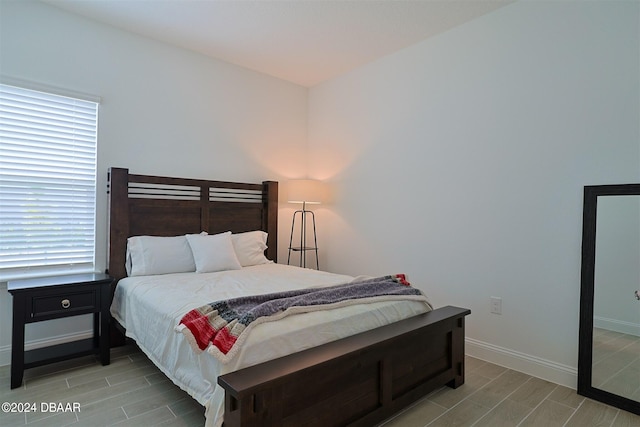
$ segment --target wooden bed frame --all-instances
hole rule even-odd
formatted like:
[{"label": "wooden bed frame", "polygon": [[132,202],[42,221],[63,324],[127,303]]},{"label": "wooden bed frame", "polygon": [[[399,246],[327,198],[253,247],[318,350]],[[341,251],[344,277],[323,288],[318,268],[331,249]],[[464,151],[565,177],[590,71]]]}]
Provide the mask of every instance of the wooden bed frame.
[{"label": "wooden bed frame", "polygon": [[[464,383],[464,324],[468,309],[448,306],[389,325],[221,376],[216,380],[225,390],[224,427],[249,426],[372,426],[444,385],[456,388]],[[255,184],[135,175],[122,168],[110,168],[108,178],[109,210],[108,273],[118,280],[126,276],[125,259],[127,238],[136,235],[172,236],[206,231],[211,234],[225,231],[240,232],[262,229],[268,233],[267,258],[277,262],[278,183],[271,181]]]}]

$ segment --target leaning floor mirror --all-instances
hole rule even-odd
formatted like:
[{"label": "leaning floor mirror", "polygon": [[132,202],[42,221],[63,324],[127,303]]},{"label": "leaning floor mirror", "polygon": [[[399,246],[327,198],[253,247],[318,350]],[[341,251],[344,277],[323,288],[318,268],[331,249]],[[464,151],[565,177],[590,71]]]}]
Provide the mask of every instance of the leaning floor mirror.
[{"label": "leaning floor mirror", "polygon": [[585,396],[640,415],[640,183],[617,185],[585,186],[584,193],[579,346],[578,375],[578,393]]}]

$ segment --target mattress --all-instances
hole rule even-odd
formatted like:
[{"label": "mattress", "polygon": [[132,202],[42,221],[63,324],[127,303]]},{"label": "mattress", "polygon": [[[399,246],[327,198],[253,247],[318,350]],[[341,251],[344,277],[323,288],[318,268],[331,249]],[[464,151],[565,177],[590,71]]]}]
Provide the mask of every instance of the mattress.
[{"label": "mattress", "polygon": [[351,281],[355,277],[272,263],[212,273],[181,273],[150,276],[128,277],[118,283],[111,308],[112,315],[126,330],[126,335],[135,340],[139,347],[164,374],[206,408],[207,426],[220,427],[223,421],[224,391],[217,384],[217,376],[385,325],[429,311],[432,307],[421,301],[393,301],[365,303],[332,309],[298,314],[273,322],[262,323],[253,328],[237,355],[227,363],[221,363],[210,353],[194,351],[183,334],[176,332],[175,328],[184,314],[193,309],[217,300],[313,287],[330,286]]}]

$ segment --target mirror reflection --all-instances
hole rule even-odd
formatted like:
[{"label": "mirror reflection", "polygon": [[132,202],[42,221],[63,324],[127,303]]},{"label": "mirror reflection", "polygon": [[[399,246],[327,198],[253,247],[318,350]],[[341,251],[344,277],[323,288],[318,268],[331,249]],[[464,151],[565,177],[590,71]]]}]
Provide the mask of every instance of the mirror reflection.
[{"label": "mirror reflection", "polygon": [[597,204],[594,280],[592,386],[629,399],[640,401],[640,231],[640,195],[624,196],[607,195],[598,197]]}]

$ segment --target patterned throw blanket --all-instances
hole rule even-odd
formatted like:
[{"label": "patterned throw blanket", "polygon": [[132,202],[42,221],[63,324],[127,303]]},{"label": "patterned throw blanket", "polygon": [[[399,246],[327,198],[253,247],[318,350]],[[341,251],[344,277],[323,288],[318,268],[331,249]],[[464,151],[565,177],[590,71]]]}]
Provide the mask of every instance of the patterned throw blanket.
[{"label": "patterned throw blanket", "polygon": [[345,284],[319,288],[314,288],[253,296],[249,296],[214,302],[192,310],[183,317],[176,328],[176,332],[183,332],[194,349],[201,351],[206,350],[225,363],[232,359],[245,339],[251,328],[261,323],[277,320],[292,314],[308,312],[339,307],[361,303],[403,299],[423,301],[428,304],[426,297],[419,290],[412,287],[403,274],[397,274],[370,279],[354,281]]}]

